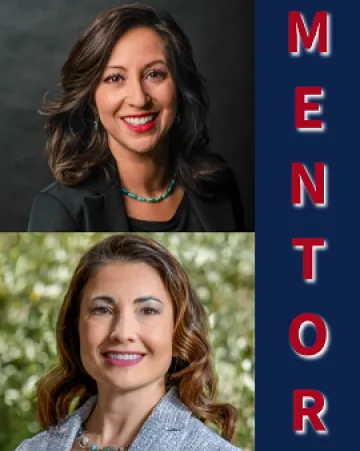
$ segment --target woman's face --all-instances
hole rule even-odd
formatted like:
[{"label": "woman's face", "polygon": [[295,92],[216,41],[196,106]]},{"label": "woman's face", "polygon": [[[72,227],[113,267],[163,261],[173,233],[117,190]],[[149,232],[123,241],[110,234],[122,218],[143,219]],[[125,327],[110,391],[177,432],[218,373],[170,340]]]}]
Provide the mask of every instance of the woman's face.
[{"label": "woman's face", "polygon": [[173,315],[172,302],[157,272],[148,265],[140,263],[111,263],[101,267],[88,282],[85,287],[81,301],[79,320],[80,352],[83,365],[88,374],[97,382],[98,388],[105,387],[112,390],[124,392],[149,387],[165,388],[165,376],[170,366],[172,357]]},{"label": "woman's face", "polygon": [[130,30],[123,35],[114,47],[100,82],[95,93],[95,101],[101,122],[108,134],[109,147],[113,151],[130,151],[140,153],[144,153],[156,148],[161,150],[166,135],[173,123],[176,116],[177,103],[176,98],[176,88],[167,64],[164,46],[162,40],[154,30],[144,27],[138,27]]}]

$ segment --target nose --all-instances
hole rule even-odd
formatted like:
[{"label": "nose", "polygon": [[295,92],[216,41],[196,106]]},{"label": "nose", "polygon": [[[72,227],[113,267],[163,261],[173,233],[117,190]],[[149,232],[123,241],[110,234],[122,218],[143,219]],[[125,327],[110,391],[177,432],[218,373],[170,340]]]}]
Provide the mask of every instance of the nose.
[{"label": "nose", "polygon": [[127,95],[127,101],[130,106],[137,108],[144,108],[151,100],[149,94],[145,91],[144,87],[140,81],[136,79],[131,79],[133,80],[128,80],[127,87],[128,88]]},{"label": "nose", "polygon": [[133,318],[131,314],[122,313],[122,314],[118,316],[114,316],[114,320],[112,326],[110,337],[112,339],[121,342],[132,342],[136,341],[137,333],[137,328],[136,323]]}]

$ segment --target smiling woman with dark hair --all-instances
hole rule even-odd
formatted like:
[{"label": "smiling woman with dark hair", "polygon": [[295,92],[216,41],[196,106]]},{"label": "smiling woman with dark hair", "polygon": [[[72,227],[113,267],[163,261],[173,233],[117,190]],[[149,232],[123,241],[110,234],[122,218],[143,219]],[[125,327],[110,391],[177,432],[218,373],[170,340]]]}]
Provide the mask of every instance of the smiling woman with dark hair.
[{"label": "smiling woman with dark hair", "polygon": [[[234,435],[237,417],[236,409],[229,404],[216,402],[216,375],[213,366],[206,314],[184,270],[177,260],[156,241],[136,235],[123,234],[109,237],[92,248],[82,257],[74,273],[60,311],[57,326],[58,365],[40,380],[37,395],[39,420],[45,431],[22,443],[16,451],[80,451],[84,449],[101,451],[230,451],[238,449],[230,443]],[[221,437],[206,426],[207,421],[218,427]]]},{"label": "smiling woman with dark hair", "polygon": [[209,152],[207,127],[208,101],[203,81],[196,67],[190,42],[184,33],[169,14],[144,5],[135,5],[117,7],[100,14],[86,30],[71,51],[61,73],[62,94],[58,100],[45,104],[48,161],[56,181],[36,195],[30,215],[28,231],[241,231],[245,229],[242,204],[233,173],[220,156]]}]

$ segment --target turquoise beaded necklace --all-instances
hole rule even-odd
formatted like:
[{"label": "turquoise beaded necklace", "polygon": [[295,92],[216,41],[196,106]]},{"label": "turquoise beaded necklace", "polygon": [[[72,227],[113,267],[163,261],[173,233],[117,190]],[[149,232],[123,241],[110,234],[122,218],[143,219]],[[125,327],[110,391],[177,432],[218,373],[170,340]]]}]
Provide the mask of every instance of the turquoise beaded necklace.
[{"label": "turquoise beaded necklace", "polygon": [[88,438],[85,434],[85,432],[83,426],[81,425],[76,437],[76,440],[81,448],[86,449],[89,451],[128,451],[130,447],[130,445],[126,446],[116,447],[109,446],[105,446],[101,448],[94,444],[90,444],[90,442]]},{"label": "turquoise beaded necklace", "polygon": [[121,191],[130,198],[135,199],[142,202],[155,203],[159,202],[165,199],[170,195],[173,190],[175,183],[175,176],[171,181],[169,186],[163,194],[159,196],[155,197],[147,197],[139,196],[133,193],[129,192],[126,188],[122,187],[121,186]]}]

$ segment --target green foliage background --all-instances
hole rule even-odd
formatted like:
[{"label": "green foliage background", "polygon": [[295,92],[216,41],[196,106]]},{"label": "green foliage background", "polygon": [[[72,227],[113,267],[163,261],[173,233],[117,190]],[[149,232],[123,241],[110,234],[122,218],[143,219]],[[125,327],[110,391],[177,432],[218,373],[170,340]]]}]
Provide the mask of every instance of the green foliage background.
[{"label": "green foliage background", "polygon": [[[41,430],[36,418],[35,397],[36,382],[41,374],[52,366],[56,360],[55,330],[58,311],[69,280],[81,255],[92,245],[110,234],[100,233],[67,234],[63,233],[2,233],[0,237],[0,450],[13,451],[21,441],[37,433]],[[149,233],[143,234],[155,239],[169,249],[182,263],[208,312],[216,368],[219,380],[219,399],[231,402],[240,411],[235,444],[245,451],[253,451],[254,433],[254,234],[233,233]]]}]

